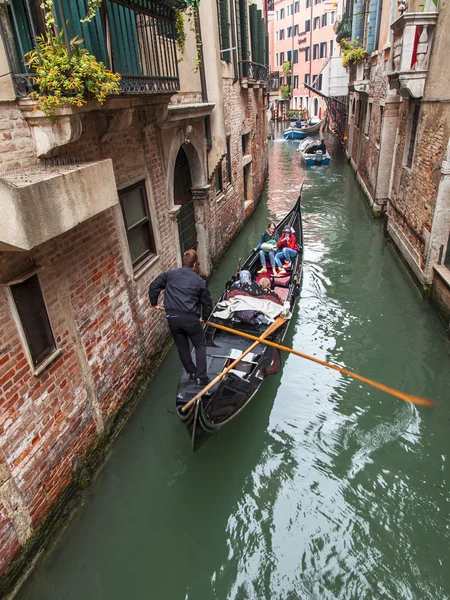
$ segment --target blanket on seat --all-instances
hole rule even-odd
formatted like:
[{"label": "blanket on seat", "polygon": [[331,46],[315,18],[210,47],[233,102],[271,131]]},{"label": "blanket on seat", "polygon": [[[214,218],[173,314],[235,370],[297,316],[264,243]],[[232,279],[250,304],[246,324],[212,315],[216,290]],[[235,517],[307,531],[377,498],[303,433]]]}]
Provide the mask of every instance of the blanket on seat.
[{"label": "blanket on seat", "polygon": [[282,306],[270,300],[248,296],[235,296],[217,304],[216,310],[214,311],[213,316],[223,319],[230,319],[236,311],[246,311],[250,310],[260,312],[270,319],[275,320],[279,315],[286,319],[292,318],[289,308],[289,303],[287,302]]}]

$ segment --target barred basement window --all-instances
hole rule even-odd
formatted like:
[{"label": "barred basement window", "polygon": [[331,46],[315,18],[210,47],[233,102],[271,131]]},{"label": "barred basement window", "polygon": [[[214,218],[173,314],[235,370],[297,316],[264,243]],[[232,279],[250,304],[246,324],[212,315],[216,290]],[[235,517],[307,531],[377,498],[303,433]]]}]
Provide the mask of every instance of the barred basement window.
[{"label": "barred basement window", "polygon": [[9,285],[14,304],[20,321],[23,333],[31,358],[32,363],[35,368],[41,364],[54,353],[56,349],[56,345],[46,308],[38,276],[35,272],[31,272],[30,276],[24,276],[25,278]]},{"label": "barred basement window", "polygon": [[226,139],[226,146],[227,150],[226,159],[226,181],[227,185],[231,185],[232,183],[232,170],[231,149],[231,139],[229,135]]},{"label": "barred basement window", "polygon": [[148,202],[145,186],[145,182],[141,181],[131,186],[119,191],[119,198],[122,209],[133,268],[136,269],[143,262],[156,253],[156,249],[151,221],[149,213]]}]

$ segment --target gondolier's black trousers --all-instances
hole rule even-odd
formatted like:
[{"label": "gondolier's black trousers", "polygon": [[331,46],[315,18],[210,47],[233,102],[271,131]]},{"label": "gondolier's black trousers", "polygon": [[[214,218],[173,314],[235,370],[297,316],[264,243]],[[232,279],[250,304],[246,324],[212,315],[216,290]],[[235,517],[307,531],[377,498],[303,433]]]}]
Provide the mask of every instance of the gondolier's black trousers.
[{"label": "gondolier's black trousers", "polygon": [[[206,338],[201,324],[197,316],[179,316],[167,315],[168,322],[170,330],[179,354],[180,359],[187,373],[196,373],[197,377],[203,378],[207,376],[206,345]],[[197,368],[192,360],[190,350],[189,339],[195,348]]]}]

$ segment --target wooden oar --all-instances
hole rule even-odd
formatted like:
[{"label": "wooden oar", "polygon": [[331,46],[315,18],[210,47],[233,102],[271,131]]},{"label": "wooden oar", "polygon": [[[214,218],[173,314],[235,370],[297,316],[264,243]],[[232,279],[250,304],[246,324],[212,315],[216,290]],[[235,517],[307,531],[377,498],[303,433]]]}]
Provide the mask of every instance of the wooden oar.
[{"label": "wooden oar", "polygon": [[319,359],[286,346],[281,345],[277,343],[265,340],[261,338],[232,329],[225,326],[207,321],[204,324],[253,340],[258,340],[258,343],[263,343],[270,346],[283,350],[311,361],[335,370],[383,391],[400,399],[417,405],[428,406],[434,406],[433,402],[425,398],[405,393],[352,372],[333,364]]},{"label": "wooden oar", "polygon": [[[181,411],[184,412],[191,406],[228,373],[232,369],[253,349],[257,346],[267,337],[284,324],[286,320],[282,317],[278,317],[265,331],[259,338],[254,336],[252,336],[255,342],[209,383],[181,408]],[[233,332],[235,330],[229,330]]]}]

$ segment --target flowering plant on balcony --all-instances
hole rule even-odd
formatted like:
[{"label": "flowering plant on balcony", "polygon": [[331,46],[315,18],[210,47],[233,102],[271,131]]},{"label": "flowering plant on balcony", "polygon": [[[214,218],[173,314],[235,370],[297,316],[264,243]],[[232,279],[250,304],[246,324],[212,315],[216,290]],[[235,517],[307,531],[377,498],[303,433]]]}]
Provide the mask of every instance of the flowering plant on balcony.
[{"label": "flowering plant on balcony", "polygon": [[342,52],[342,64],[345,68],[349,68],[354,65],[360,62],[364,61],[367,56],[366,50],[361,46],[357,40],[348,41],[344,40],[341,40],[340,45]]},{"label": "flowering plant on balcony", "polygon": [[83,41],[76,36],[66,44],[63,38],[63,30],[56,36],[54,30],[55,21],[52,12],[53,0],[46,0],[44,4],[46,32],[37,37],[37,48],[30,51],[24,55],[26,64],[36,75],[34,82],[37,89],[30,94],[31,98],[37,101],[36,108],[40,108],[46,115],[52,118],[56,109],[66,105],[82,106],[91,98],[97,99],[103,105],[108,95],[120,93],[120,75],[109,70],[82,46]]},{"label": "flowering plant on balcony", "polygon": [[282,67],[284,75],[290,75],[292,71],[292,63],[291,61],[287,61],[282,64]]},{"label": "flowering plant on balcony", "polygon": [[281,95],[283,99],[289,99],[290,95],[292,92],[292,85],[281,85],[280,88]]}]

